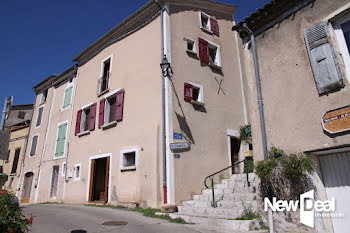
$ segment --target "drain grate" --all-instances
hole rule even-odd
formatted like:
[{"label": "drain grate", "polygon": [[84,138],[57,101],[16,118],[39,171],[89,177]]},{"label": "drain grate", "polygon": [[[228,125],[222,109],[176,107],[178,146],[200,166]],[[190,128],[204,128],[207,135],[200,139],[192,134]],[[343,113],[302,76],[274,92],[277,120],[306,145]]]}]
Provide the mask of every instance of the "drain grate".
[{"label": "drain grate", "polygon": [[129,224],[127,223],[129,222],[121,221],[110,221],[102,223],[102,225],[109,226],[121,226]]}]

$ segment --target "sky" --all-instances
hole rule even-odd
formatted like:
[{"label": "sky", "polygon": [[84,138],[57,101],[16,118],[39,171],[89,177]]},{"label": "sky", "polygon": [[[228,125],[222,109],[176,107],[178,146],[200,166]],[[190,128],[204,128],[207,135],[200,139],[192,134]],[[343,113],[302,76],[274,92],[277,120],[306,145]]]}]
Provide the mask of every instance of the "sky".
[{"label": "sky", "polygon": [[[125,1],[119,0],[63,0],[57,1],[37,0],[33,1],[23,0],[0,0],[0,7],[0,111],[2,111],[5,98],[9,96],[14,96],[14,105],[34,103],[35,95],[31,88],[52,74],[59,74],[73,65],[72,59],[100,37],[147,2],[149,0],[129,0]],[[221,2],[238,5],[235,16],[237,22],[248,16],[270,0],[216,0]]]}]

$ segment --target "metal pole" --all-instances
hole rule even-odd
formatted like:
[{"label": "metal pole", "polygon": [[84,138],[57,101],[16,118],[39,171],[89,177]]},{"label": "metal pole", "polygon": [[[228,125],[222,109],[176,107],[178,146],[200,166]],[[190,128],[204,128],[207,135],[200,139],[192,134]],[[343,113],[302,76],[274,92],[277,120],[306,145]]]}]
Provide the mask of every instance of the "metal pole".
[{"label": "metal pole", "polygon": [[10,99],[12,97],[7,97],[9,98],[5,98],[4,104],[3,108],[1,121],[0,126],[0,130],[3,131],[4,129],[5,117],[6,119],[5,115],[6,116],[8,108],[8,103],[9,105]]},{"label": "metal pole", "polygon": [[255,42],[255,37],[253,33],[248,27],[246,23],[244,23],[243,26],[250,35],[251,39],[251,43],[253,55],[254,64],[256,81],[258,100],[259,109],[260,121],[261,131],[263,147],[264,155],[264,160],[268,160],[267,143],[266,136],[265,123],[264,116],[263,103],[261,90],[260,77],[258,62],[256,47]]}]

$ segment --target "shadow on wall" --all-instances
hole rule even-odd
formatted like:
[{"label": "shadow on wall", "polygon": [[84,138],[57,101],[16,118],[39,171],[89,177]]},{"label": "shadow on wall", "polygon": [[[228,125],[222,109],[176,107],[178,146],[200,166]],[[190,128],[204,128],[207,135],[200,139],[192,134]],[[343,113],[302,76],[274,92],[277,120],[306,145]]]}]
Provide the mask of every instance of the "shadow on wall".
[{"label": "shadow on wall", "polygon": [[174,93],[176,97],[178,104],[181,110],[182,115],[179,115],[176,111],[175,113],[180,127],[181,131],[184,135],[185,140],[189,143],[191,144],[195,144],[195,142],[190,128],[188,124],[182,107],[176,90],[173,83],[171,79],[169,79]]}]

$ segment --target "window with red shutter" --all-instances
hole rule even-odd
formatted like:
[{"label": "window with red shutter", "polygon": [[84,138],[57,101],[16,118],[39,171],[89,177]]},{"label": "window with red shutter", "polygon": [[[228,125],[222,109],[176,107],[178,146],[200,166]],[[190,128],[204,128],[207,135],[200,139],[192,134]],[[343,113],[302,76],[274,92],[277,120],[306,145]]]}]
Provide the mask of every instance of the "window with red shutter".
[{"label": "window with red shutter", "polygon": [[79,134],[80,132],[80,126],[81,122],[82,110],[79,110],[77,113],[76,125],[75,130],[75,135]]},{"label": "window with red shutter", "polygon": [[121,90],[117,92],[116,96],[116,100],[115,117],[116,121],[122,121],[123,117],[123,112],[124,96],[124,90]]},{"label": "window with red shutter", "polygon": [[96,103],[95,103],[91,105],[90,108],[90,115],[88,121],[89,119],[89,125],[88,129],[91,131],[93,131],[95,129],[95,125],[96,111]]},{"label": "window with red shutter", "polygon": [[219,28],[218,23],[215,19],[211,18],[210,17],[211,31],[212,31],[214,35],[219,36]]},{"label": "window with red shutter", "polygon": [[209,63],[209,59],[208,42],[206,40],[199,38],[198,37],[199,52],[199,56],[200,60],[204,62]]},{"label": "window with red shutter", "polygon": [[101,127],[104,123],[104,114],[105,104],[105,100],[104,98],[100,100],[99,111],[99,118],[98,127],[101,128]]},{"label": "window with red shutter", "polygon": [[187,101],[191,101],[193,98],[193,87],[192,85],[188,83],[184,83],[184,100]]}]

